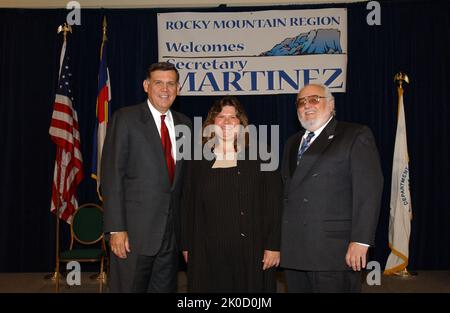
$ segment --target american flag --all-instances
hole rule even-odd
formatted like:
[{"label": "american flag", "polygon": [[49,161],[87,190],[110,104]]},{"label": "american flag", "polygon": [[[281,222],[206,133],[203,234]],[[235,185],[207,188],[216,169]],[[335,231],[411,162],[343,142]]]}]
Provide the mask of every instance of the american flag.
[{"label": "american flag", "polygon": [[80,138],[77,114],[72,104],[73,100],[72,93],[70,86],[71,73],[69,65],[70,57],[67,49],[66,52],[66,41],[64,41],[61,51],[58,87],[56,91],[55,99],[51,123],[49,131],[52,141],[56,144],[57,148],[52,189],[51,212],[57,214],[63,220],[70,224],[74,213],[78,206],[76,195],[76,190],[83,177],[83,162],[80,147]]}]

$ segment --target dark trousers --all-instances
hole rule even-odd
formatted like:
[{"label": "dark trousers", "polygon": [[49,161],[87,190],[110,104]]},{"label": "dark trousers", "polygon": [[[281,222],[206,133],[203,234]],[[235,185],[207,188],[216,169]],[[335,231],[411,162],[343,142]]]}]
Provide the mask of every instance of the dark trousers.
[{"label": "dark trousers", "polygon": [[110,276],[110,292],[117,293],[127,293],[132,292],[136,293],[157,292],[176,292],[177,286],[178,257],[179,253],[176,245],[175,236],[173,231],[167,231],[164,236],[159,252],[155,256],[137,255],[133,251],[127,255],[127,259],[120,259],[111,253]]},{"label": "dark trousers", "polygon": [[305,271],[286,269],[284,271],[288,289],[288,292],[297,293],[357,293],[361,292],[361,272],[347,271]]},{"label": "dark trousers", "polygon": [[139,293],[156,293],[161,292],[168,293],[177,291],[178,250],[177,249],[175,240],[175,236],[173,232],[167,233],[166,231],[160,251],[154,256],[138,255],[136,267],[132,288],[132,292]]}]

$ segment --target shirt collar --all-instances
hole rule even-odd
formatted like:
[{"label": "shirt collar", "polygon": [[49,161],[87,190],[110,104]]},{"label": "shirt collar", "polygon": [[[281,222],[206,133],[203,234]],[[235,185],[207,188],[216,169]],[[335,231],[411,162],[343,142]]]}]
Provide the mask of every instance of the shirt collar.
[{"label": "shirt collar", "polygon": [[[318,129],[312,132],[314,132],[314,137],[316,137],[320,135],[320,134],[326,126],[327,126],[334,116],[331,116],[327,122]],[[306,130],[304,135],[303,138],[304,138],[308,137],[306,136],[312,131]]]},{"label": "shirt collar", "polygon": [[147,103],[154,119],[156,123],[157,122],[159,124],[161,120],[160,116],[162,115],[166,115],[166,119],[164,120],[168,123],[170,123],[173,121],[172,114],[170,110],[170,108],[165,114],[161,114],[152,104],[149,99],[147,99]]}]

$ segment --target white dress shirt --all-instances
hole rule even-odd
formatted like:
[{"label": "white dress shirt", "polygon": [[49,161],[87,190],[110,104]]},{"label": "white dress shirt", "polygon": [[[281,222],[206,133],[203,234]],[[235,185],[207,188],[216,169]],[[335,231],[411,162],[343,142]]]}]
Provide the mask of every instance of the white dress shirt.
[{"label": "white dress shirt", "polygon": [[147,99],[147,102],[158,130],[160,137],[161,135],[161,115],[166,115],[165,122],[166,125],[168,129],[171,142],[172,150],[172,156],[174,160],[175,164],[176,162],[176,145],[175,128],[172,114],[170,110],[168,110],[165,114],[161,114],[151,103],[149,99]]},{"label": "white dress shirt", "polygon": [[[331,120],[334,117],[332,116],[327,122],[318,129],[314,131],[314,135],[311,139],[309,145],[311,145],[314,141],[320,134],[327,125]],[[304,140],[306,140],[308,134],[312,131],[306,130],[304,135],[303,136],[300,144],[300,148]]]}]

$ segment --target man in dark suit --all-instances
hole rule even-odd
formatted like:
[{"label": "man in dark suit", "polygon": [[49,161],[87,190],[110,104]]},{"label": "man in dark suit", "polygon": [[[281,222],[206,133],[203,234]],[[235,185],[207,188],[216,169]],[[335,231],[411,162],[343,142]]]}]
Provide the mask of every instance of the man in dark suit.
[{"label": "man in dark suit", "polygon": [[101,187],[104,199],[104,232],[110,234],[111,255],[110,272],[110,291],[115,292],[175,292],[179,252],[178,248],[179,236],[179,209],[184,161],[179,159],[181,154],[176,147],[176,131],[181,127],[192,129],[191,121],[183,114],[170,110],[179,90],[179,73],[171,63],[157,63],[150,66],[143,86],[148,96],[147,101],[137,105],[123,108],[115,112],[108,127],[102,157]]},{"label": "man in dark suit", "polygon": [[282,167],[282,174],[284,182],[284,208],[282,222],[281,266],[285,268],[285,274],[289,292],[361,292],[361,269],[365,268],[368,248],[373,245],[379,213],[383,182],[378,153],[372,132],[367,126],[337,121],[334,116],[334,99],[327,86],[311,84],[304,87],[297,96],[297,112],[300,123],[306,129],[289,138],[285,146]]}]

